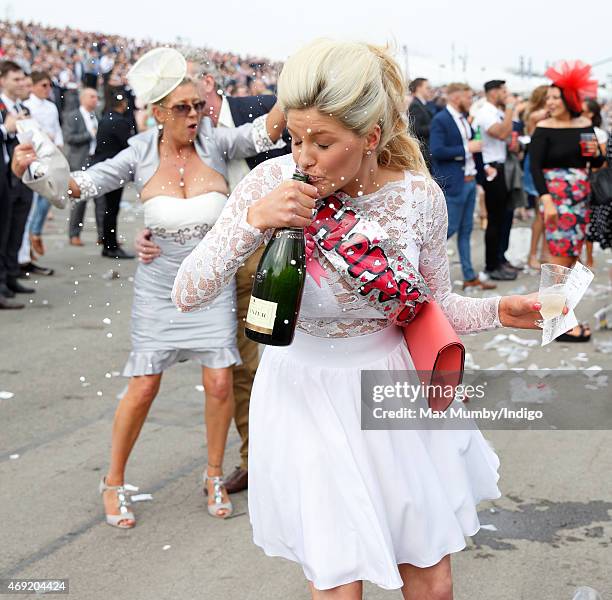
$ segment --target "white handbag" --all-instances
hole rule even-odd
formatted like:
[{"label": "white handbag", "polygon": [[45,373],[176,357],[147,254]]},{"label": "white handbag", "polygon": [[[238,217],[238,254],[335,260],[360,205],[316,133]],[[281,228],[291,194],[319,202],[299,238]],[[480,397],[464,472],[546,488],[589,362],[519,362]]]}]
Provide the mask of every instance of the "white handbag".
[{"label": "white handbag", "polygon": [[66,158],[48,136],[33,119],[24,119],[17,122],[17,137],[21,143],[31,143],[34,148],[37,158],[27,169],[22,178],[23,183],[41,196],[47,199],[58,208],[64,208],[69,202],[70,197],[68,193],[70,174],[70,169]]}]

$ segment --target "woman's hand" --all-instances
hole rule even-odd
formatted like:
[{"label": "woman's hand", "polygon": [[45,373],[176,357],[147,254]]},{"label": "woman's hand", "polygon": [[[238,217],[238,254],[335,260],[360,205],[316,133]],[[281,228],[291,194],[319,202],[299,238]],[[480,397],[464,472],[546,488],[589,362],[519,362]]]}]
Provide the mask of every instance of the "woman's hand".
[{"label": "woman's hand", "polygon": [[37,158],[32,143],[27,143],[25,144],[18,144],[14,149],[11,167],[14,175],[20,179],[22,178],[25,171]]},{"label": "woman's hand", "polygon": [[138,254],[139,261],[145,264],[149,264],[156,258],[161,255],[161,248],[150,240],[152,233],[150,229],[146,228],[138,233],[134,243],[134,246]]},{"label": "woman's hand", "polygon": [[[539,311],[543,307],[539,301],[538,292],[527,295],[514,295],[502,297],[499,305],[499,317],[501,324],[505,327],[527,329],[541,329],[537,322],[541,321],[542,317]],[[562,314],[567,314],[568,310],[565,306]]]},{"label": "woman's hand", "polygon": [[539,197],[544,209],[544,221],[546,225],[552,227],[556,227],[558,218],[558,213],[557,208],[554,203],[550,194],[545,194]]},{"label": "woman's hand", "polygon": [[283,181],[279,186],[256,202],[248,209],[247,222],[261,231],[275,228],[288,227],[303,228],[308,226],[311,222],[316,201],[319,197],[319,193],[316,187],[306,183],[295,180]]},{"label": "woman's hand", "polygon": [[279,107],[278,103],[276,103],[269,112],[266,119],[266,127],[268,135],[273,143],[277,142],[281,136],[286,126],[286,118],[284,113]]}]

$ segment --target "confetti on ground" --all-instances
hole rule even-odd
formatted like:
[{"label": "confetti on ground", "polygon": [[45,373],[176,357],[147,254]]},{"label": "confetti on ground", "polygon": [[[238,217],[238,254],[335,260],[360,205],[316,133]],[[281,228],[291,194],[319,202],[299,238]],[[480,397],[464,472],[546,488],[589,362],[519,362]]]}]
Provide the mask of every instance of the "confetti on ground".
[{"label": "confetti on ground", "polygon": [[171,545],[166,545],[161,549],[166,550],[167,550],[171,548]]},{"label": "confetti on ground", "polygon": [[150,501],[154,500],[152,495],[147,493],[145,493],[141,494],[131,495],[130,498],[132,502]]},{"label": "confetti on ground", "polygon": [[195,388],[198,392],[204,392],[204,386],[202,385],[196,385]]},{"label": "confetti on ground", "polygon": [[496,531],[498,530],[496,526],[492,524],[483,524],[485,525],[481,525],[481,529],[489,530],[492,531]]},{"label": "confetti on ground", "polygon": [[10,399],[14,397],[14,393],[6,391],[0,391],[0,400],[6,400]]},{"label": "confetti on ground", "polygon": [[110,280],[119,279],[120,277],[120,273],[112,269],[110,269],[102,275],[102,278],[106,280]]},{"label": "confetti on ground", "polygon": [[18,454],[13,454],[8,457],[12,460],[15,460],[19,458],[21,456]]},{"label": "confetti on ground", "polygon": [[514,334],[510,334],[508,337],[508,340],[517,344],[529,347],[534,346],[538,344],[538,340],[534,339],[528,339],[522,338]]}]

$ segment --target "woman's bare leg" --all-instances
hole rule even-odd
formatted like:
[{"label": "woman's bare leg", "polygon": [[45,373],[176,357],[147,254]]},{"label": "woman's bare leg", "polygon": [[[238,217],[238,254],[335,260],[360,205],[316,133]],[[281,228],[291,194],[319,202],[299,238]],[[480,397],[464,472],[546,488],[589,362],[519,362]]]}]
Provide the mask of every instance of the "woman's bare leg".
[{"label": "woman's bare leg", "polygon": [[[205,418],[208,454],[208,463],[207,470],[210,477],[223,475],[222,466],[229,428],[234,414],[234,405],[232,375],[232,368],[219,368],[215,369],[203,367],[202,372],[202,380],[206,395],[205,410]],[[209,482],[208,487],[208,505],[214,505],[213,484]],[[228,512],[225,510],[218,510],[217,516],[222,517]],[[228,494],[224,491],[224,502],[228,501]]]},{"label": "woman's bare leg", "polygon": [[362,600],[363,586],[361,580],[326,590],[317,590],[311,582],[308,582],[313,600]]},{"label": "woman's bare leg", "polygon": [[397,565],[403,582],[402,592],[404,600],[453,600],[453,593],[450,555],[446,555],[443,559],[433,566],[425,568],[416,567],[410,564],[405,564]]},{"label": "woman's bare leg", "polygon": [[[544,231],[544,223],[538,207],[538,201],[536,198],[535,203],[535,214],[531,229],[531,241],[528,264],[531,268],[539,269],[540,263],[537,256],[538,252],[538,245]],[[541,257],[544,258],[544,251],[547,243],[544,240]]]},{"label": "woman's bare leg", "polygon": [[[130,379],[127,391],[119,402],[115,413],[112,432],[111,457],[109,468],[106,478],[106,483],[111,486],[124,485],[125,469],[129,456],[138,437],[151,405],[159,390],[162,374],[156,374],[134,377]],[[113,515],[119,514],[116,491],[111,490],[104,493],[103,497],[105,506],[106,514]],[[126,526],[135,525],[131,519],[119,522]]]},{"label": "woman's bare leg", "polygon": [[593,250],[593,242],[589,241],[586,241],[586,266],[590,269],[592,269],[594,265]]}]

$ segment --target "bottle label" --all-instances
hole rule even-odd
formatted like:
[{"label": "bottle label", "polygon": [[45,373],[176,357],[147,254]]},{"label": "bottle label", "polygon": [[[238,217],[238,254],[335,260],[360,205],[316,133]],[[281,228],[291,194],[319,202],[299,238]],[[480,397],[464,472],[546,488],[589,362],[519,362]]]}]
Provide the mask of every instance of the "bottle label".
[{"label": "bottle label", "polygon": [[264,300],[251,296],[247,315],[245,327],[253,331],[271,335],[273,331],[277,308],[277,303]]},{"label": "bottle label", "polygon": [[274,235],[275,238],[279,238],[284,237],[290,239],[299,240],[304,238],[304,234],[302,229],[291,229],[287,229],[277,230]]}]

